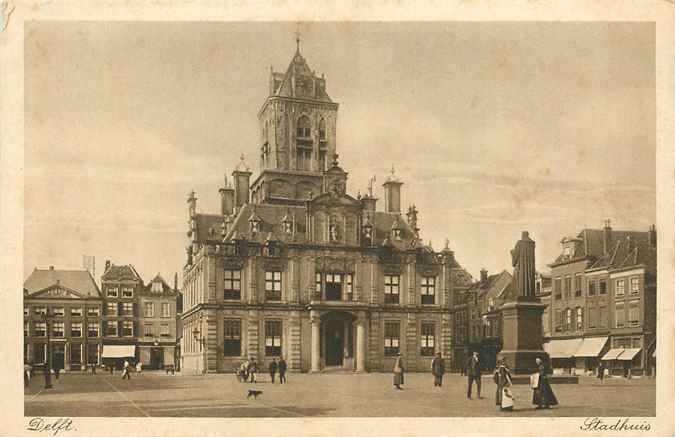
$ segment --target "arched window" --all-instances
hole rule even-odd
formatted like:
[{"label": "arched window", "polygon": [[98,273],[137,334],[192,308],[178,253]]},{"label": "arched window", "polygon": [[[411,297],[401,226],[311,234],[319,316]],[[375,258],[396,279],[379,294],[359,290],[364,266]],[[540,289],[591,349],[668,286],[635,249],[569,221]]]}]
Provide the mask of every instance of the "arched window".
[{"label": "arched window", "polygon": [[319,169],[322,171],[326,171],[327,167],[327,144],[326,140],[327,136],[326,131],[326,126],[324,118],[321,118],[319,122]]},{"label": "arched window", "polygon": [[296,140],[297,158],[297,170],[311,170],[312,150],[312,146],[310,122],[309,117],[302,115],[297,122],[297,136]]},{"label": "arched window", "polygon": [[311,135],[310,122],[309,118],[303,115],[298,119],[297,124],[297,139],[310,139]]},{"label": "arched window", "polygon": [[321,118],[319,122],[319,137],[320,141],[326,141],[326,126],[324,118]]}]

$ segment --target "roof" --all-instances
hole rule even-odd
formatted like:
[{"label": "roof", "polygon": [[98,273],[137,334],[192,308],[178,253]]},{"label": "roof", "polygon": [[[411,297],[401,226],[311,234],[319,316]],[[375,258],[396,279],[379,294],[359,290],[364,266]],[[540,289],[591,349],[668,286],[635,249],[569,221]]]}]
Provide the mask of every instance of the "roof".
[{"label": "roof", "polygon": [[[587,257],[598,258],[604,256],[604,247],[603,240],[605,231],[602,229],[587,229],[582,230],[578,233],[576,238],[566,238],[562,241],[567,241],[576,240],[580,242],[575,248],[575,252],[571,258],[566,258],[562,252],[553,263],[554,264],[583,259]],[[649,231],[631,231],[611,230],[611,240],[612,244],[618,241],[624,240],[629,236],[636,242],[643,242],[648,243],[649,239]]]},{"label": "roof", "polygon": [[598,258],[588,269],[605,269],[610,270],[623,269],[640,266],[644,266],[648,272],[656,274],[656,262],[657,250],[646,242],[640,240],[636,241],[631,236],[631,240],[625,239],[617,241],[608,253]]},{"label": "roof", "polygon": [[332,103],[332,101],[325,91],[325,79],[317,77],[309,67],[305,59],[301,54],[297,49],[283,77],[278,73],[271,72],[273,84],[280,84],[272,90],[272,96],[277,96],[309,99],[328,103]]},{"label": "roof", "polygon": [[63,270],[51,269],[41,270],[36,268],[29,276],[24,283],[24,289],[29,293],[33,293],[58,284],[73,290],[85,296],[92,297],[100,297],[100,289],[88,270]]},{"label": "roof", "polygon": [[118,266],[113,264],[111,264],[109,268],[105,271],[101,278],[102,281],[115,281],[130,280],[143,282],[140,276],[137,272],[135,268],[131,264]]},{"label": "roof", "polygon": [[[308,243],[307,226],[307,206],[271,204],[249,204],[245,205],[239,210],[226,234],[226,240],[237,238],[244,238],[248,240],[263,243],[269,238],[286,243]],[[378,246],[382,245],[388,237],[391,244],[398,249],[403,250],[411,248],[414,241],[419,245],[416,235],[399,213],[391,213],[380,211],[369,211],[367,215],[367,219],[373,227],[373,245]],[[198,243],[219,243],[223,241],[222,226],[225,216],[218,214],[196,214],[196,230]],[[284,231],[283,222],[285,217],[294,222],[294,232],[290,234]],[[392,229],[396,222],[401,230],[401,239],[391,239]],[[250,221],[252,217],[260,221],[259,232],[252,234]]]},{"label": "roof", "polygon": [[486,282],[477,281],[471,285],[470,290],[479,293],[480,297],[493,298],[501,298],[509,287],[512,280],[512,275],[504,269],[502,272],[488,276]]},{"label": "roof", "polygon": [[157,286],[154,284],[159,284],[161,287],[161,293],[166,294],[175,295],[176,291],[172,289],[159,273],[144,287],[144,294],[158,294],[158,291],[153,290],[153,286]]}]

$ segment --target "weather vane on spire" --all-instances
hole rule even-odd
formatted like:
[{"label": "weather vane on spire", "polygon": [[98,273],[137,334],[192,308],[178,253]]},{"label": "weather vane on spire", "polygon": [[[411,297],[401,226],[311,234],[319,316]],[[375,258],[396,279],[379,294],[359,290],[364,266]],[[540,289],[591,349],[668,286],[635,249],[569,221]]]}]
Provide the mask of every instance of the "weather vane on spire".
[{"label": "weather vane on spire", "polygon": [[300,37],[301,36],[300,29],[300,22],[297,22],[296,25],[297,25],[295,33],[296,39],[296,49],[299,53]]}]

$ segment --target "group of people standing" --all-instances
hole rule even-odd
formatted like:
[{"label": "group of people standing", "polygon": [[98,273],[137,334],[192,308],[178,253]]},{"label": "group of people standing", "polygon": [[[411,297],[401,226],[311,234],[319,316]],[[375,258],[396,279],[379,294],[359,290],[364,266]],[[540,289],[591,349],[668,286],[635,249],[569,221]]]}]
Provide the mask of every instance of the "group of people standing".
[{"label": "group of people standing", "polygon": [[[532,404],[536,405],[536,409],[546,409],[559,404],[550,385],[544,364],[539,356],[535,360],[536,364],[536,370],[530,377],[530,387],[533,391]],[[513,382],[510,369],[505,359],[498,360],[493,377],[496,386],[495,403],[501,411],[513,411],[515,400],[511,389]],[[472,399],[473,384],[475,383],[477,397],[481,400],[481,386],[482,370],[478,352],[473,352],[466,362],[462,372],[467,376],[467,399]],[[434,378],[434,387],[441,387],[445,370],[445,362],[439,351],[431,362],[431,371]],[[398,352],[393,371],[393,382],[396,389],[401,390],[404,383],[405,367],[402,354]]]},{"label": "group of people standing", "polygon": [[[258,363],[254,358],[243,361],[236,373],[237,379],[241,382],[257,383],[257,375],[260,371]],[[279,358],[280,359],[275,358],[271,361],[268,368],[272,383],[274,384],[277,372],[278,372],[280,385],[286,382],[286,376],[287,364],[283,357]]]}]

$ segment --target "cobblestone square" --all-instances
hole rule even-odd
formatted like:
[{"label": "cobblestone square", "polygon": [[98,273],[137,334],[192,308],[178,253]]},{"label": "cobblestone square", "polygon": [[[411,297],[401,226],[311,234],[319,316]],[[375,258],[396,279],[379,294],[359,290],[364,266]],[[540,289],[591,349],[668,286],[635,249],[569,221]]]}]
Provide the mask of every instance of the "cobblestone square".
[{"label": "cobblestone square", "polygon": [[[562,417],[623,416],[653,416],[655,412],[655,379],[608,378],[601,382],[591,377],[581,377],[579,385],[565,384],[552,386],[561,405],[551,410],[535,410],[531,402],[531,390],[525,385],[515,385],[516,410],[511,413],[500,413],[494,404],[495,386],[490,376],[484,376],[482,380],[483,399],[466,400],[466,378],[455,374],[445,375],[442,389],[434,387],[432,375],[424,373],[407,374],[405,388],[401,392],[392,388],[392,375],[385,373],[357,374],[290,374],[286,385],[270,384],[268,375],[262,375],[257,384],[238,383],[233,375],[219,374],[201,376],[155,373],[133,374],[131,380],[122,380],[120,375],[71,373],[62,375],[51,390],[43,390],[43,378],[37,375],[25,393],[25,416],[53,416],[76,417],[93,416],[160,417],[447,417],[507,415],[511,416]],[[263,391],[257,400],[245,398],[250,388]]]}]

